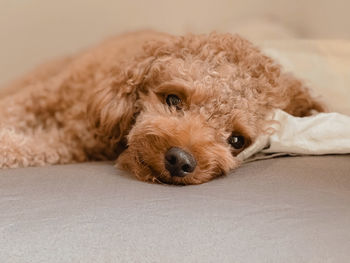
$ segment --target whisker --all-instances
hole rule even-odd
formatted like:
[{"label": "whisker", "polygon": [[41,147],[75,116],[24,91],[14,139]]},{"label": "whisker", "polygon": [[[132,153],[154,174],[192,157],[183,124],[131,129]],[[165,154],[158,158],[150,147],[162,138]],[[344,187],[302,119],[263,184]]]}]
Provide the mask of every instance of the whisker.
[{"label": "whisker", "polygon": [[207,119],[206,121],[208,122],[214,115],[214,111]]}]

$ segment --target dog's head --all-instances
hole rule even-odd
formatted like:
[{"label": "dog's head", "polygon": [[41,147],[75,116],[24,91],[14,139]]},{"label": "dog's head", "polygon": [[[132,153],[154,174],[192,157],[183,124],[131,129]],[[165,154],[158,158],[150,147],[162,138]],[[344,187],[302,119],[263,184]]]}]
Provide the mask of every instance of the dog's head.
[{"label": "dog's head", "polygon": [[[131,171],[141,180],[177,184],[199,184],[226,173],[239,165],[236,155],[250,145],[261,131],[264,117],[268,109],[269,100],[274,96],[273,87],[279,74],[279,66],[261,53],[247,41],[237,36],[212,34],[208,36],[189,36],[169,39],[146,45],[141,56],[126,64],[124,69],[118,68],[113,71],[113,78],[106,80],[93,96],[89,108],[96,128],[110,139],[111,143],[116,143],[126,139],[127,148],[118,158],[119,165]],[[263,90],[268,90],[271,94],[267,94]]]}]

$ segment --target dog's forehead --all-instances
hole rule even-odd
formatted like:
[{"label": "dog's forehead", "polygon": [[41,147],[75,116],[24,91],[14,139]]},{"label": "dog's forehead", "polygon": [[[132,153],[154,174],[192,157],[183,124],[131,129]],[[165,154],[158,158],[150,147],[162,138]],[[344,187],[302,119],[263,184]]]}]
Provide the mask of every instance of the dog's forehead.
[{"label": "dog's forehead", "polygon": [[242,79],[235,79],[235,76],[213,77],[209,75],[200,80],[194,81],[193,83],[189,83],[187,87],[190,91],[191,104],[201,105],[209,111],[217,111],[222,113],[220,114],[228,114],[237,109],[246,111],[247,112],[249,111],[249,107],[253,102],[255,98],[254,94],[250,90],[246,88],[250,84],[249,81],[242,81]]},{"label": "dog's forehead", "polygon": [[203,80],[209,83],[214,80],[221,81],[227,81],[233,78],[231,76],[249,77],[249,75],[243,68],[236,64],[223,59],[216,59],[212,58],[203,59],[203,58],[190,55],[179,57],[175,57],[171,55],[167,55],[158,58],[153,61],[149,71],[148,78],[156,80],[160,80],[181,79],[189,81]]},{"label": "dog's forehead", "polygon": [[237,67],[237,65],[230,63],[223,64],[191,58],[184,59],[167,57],[165,58],[159,59],[153,64],[147,77],[147,80],[151,86],[156,87],[162,85],[168,84],[169,87],[176,88],[177,85],[187,89],[188,93],[195,93],[197,97],[207,97],[210,99],[215,98],[225,103],[229,97],[232,98],[244,95],[244,86],[251,85],[251,76]]}]

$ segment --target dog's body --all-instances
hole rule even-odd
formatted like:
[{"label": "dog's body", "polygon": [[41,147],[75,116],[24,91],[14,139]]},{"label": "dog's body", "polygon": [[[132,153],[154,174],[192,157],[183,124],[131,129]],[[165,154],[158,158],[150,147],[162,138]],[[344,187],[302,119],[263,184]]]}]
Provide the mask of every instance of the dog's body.
[{"label": "dog's body", "polygon": [[155,32],[138,32],[123,35],[109,40],[96,47],[75,56],[44,65],[7,89],[0,97],[0,168],[79,162],[101,159],[117,159],[121,166],[131,171],[141,180],[181,184],[192,184],[203,183],[236,167],[238,163],[235,156],[252,142],[264,129],[266,115],[274,108],[280,108],[296,116],[308,116],[312,110],[322,111],[323,107],[311,97],[301,82],[290,75],[280,72],[280,67],[247,41],[238,36],[214,34],[209,35],[177,37]]}]

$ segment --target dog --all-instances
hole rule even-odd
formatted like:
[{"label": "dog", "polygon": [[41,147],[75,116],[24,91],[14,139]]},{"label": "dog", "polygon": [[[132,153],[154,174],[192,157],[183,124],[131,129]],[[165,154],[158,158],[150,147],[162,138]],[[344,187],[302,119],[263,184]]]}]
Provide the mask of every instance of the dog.
[{"label": "dog", "polygon": [[177,36],[151,31],[144,31],[124,34],[110,39],[97,46],[70,57],[63,58],[41,66],[3,91],[0,100],[0,168],[8,168],[72,163],[93,160],[117,160],[118,166],[132,172],[138,179],[149,182],[186,185],[203,183],[237,168],[240,163],[236,156],[254,142],[258,135],[266,132],[266,115],[274,109],[281,109],[295,116],[309,116],[313,111],[324,112],[324,106],[310,95],[309,91],[302,82],[290,74],[282,72],[280,66],[251,43],[237,35],[213,33],[206,35],[193,35]]}]

